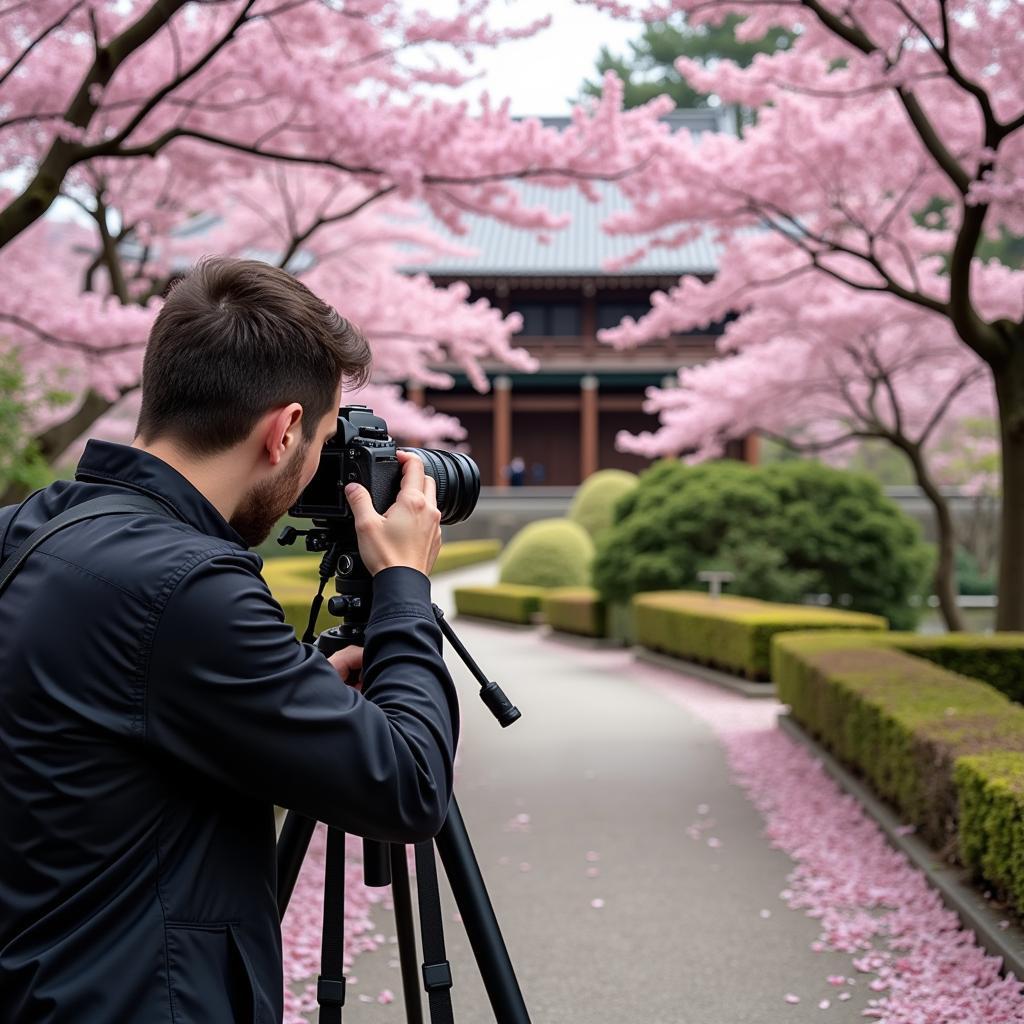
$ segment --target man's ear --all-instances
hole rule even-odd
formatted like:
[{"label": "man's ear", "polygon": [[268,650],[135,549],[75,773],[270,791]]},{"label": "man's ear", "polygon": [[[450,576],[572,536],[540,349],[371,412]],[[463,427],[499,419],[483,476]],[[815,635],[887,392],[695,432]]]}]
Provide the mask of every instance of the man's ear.
[{"label": "man's ear", "polygon": [[303,411],[303,407],[298,403],[292,403],[287,406],[282,407],[271,414],[264,438],[264,443],[271,465],[275,467],[299,441]]}]

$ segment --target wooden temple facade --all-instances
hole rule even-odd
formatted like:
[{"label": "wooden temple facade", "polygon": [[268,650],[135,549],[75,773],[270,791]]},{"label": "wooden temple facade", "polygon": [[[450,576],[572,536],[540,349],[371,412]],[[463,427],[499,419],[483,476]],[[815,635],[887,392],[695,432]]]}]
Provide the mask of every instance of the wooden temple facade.
[{"label": "wooden temple facade", "polygon": [[[608,237],[601,229],[601,221],[625,204],[613,186],[602,186],[600,203],[590,203],[573,190],[523,185],[523,201],[570,213],[573,223],[542,246],[530,234],[480,218],[469,218],[469,235],[456,242],[476,249],[475,255],[410,266],[410,271],[426,271],[438,286],[461,280],[469,284],[472,298],[485,298],[505,313],[519,311],[525,323],[514,341],[540,359],[538,373],[519,373],[484,364],[491,382],[490,393],[478,394],[454,365],[438,366],[457,379],[452,390],[431,390],[407,383],[405,390],[408,399],[458,418],[467,431],[467,441],[459,445],[480,465],[484,486],[504,487],[510,485],[509,466],[518,458],[525,464],[521,482],[528,486],[574,486],[596,469],[615,468],[641,471],[648,460],[616,451],[615,438],[620,431],[635,433],[657,430],[658,418],[643,411],[646,388],[674,386],[678,369],[713,358],[721,323],[701,332],[667,337],[624,351],[596,340],[598,329],[616,326],[624,316],[640,317],[648,308],[651,292],[672,288],[686,272],[708,280],[717,270],[717,250],[707,236],[675,249],[659,249],[620,273],[603,272],[604,262],[636,247],[636,239]],[[714,110],[678,112],[676,130],[721,130],[728,120]],[[753,440],[739,440],[731,444],[730,457],[756,459]]]}]

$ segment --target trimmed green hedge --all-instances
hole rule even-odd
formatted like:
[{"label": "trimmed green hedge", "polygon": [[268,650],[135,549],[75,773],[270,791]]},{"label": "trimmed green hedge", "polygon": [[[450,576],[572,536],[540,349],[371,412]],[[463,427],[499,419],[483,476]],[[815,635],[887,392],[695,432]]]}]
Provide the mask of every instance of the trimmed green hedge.
[{"label": "trimmed green hedge", "polygon": [[1007,899],[1019,910],[1024,907],[1024,754],[1015,751],[961,757],[954,766],[954,782],[959,798],[959,852],[964,865],[994,887],[1000,896]]},{"label": "trimmed green hedge", "polygon": [[594,637],[605,637],[607,633],[607,616],[606,607],[595,589],[587,587],[559,588],[547,591],[544,595],[542,605],[545,620],[554,630]]},{"label": "trimmed green hedge", "polygon": [[443,544],[431,573],[432,577],[466,566],[491,561],[498,558],[502,550],[502,542],[496,538],[447,542]]},{"label": "trimmed green hedge", "polygon": [[784,631],[816,629],[823,630],[886,630],[886,621],[879,616],[811,606],[773,604],[750,598],[724,597],[713,598],[697,593],[669,591],[637,594],[632,601],[636,643],[652,649],[735,672],[754,680],[767,680],[770,676],[770,647],[773,636]]},{"label": "trimmed green hedge", "polygon": [[[958,851],[964,862],[994,885],[1011,888],[1014,857],[1024,858],[1024,841],[1016,854],[993,836],[1014,804],[994,780],[1005,776],[1011,765],[1024,764],[1024,710],[988,684],[951,672],[905,650],[949,649],[948,638],[805,633],[777,638],[772,647],[772,669],[779,698],[791,708],[794,718],[841,760],[857,770],[947,857]],[[993,637],[963,638],[963,645],[973,639],[980,649]],[[1024,908],[1024,884],[1015,890],[1018,908]]]},{"label": "trimmed green hedge", "polygon": [[542,598],[545,593],[543,588],[512,584],[497,584],[490,586],[475,586],[459,587],[454,590],[456,609],[459,614],[471,615],[516,623],[529,624],[534,613],[540,611]]},{"label": "trimmed green hedge", "polygon": [[925,659],[951,671],[983,681],[999,690],[1018,703],[1024,704],[1024,632],[989,634],[971,634],[961,633],[930,635],[905,634],[897,633],[891,634],[890,640],[903,651]]},{"label": "trimmed green hedge", "polygon": [[[1024,633],[971,634],[961,633],[927,635],[901,632],[876,632],[857,635],[856,642],[863,646],[886,646],[926,660],[946,669],[987,683],[1018,703],[1024,704]],[[848,634],[832,637],[816,634],[801,641],[805,649],[841,646],[850,647],[855,639]]]}]

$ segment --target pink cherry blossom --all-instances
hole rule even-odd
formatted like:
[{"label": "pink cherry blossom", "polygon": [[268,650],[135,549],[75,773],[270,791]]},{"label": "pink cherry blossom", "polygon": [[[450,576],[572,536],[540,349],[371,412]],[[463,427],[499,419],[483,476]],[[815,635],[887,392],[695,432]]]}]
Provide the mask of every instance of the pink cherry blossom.
[{"label": "pink cherry blossom", "polygon": [[[425,443],[458,441],[465,433],[456,421],[402,399],[401,383],[444,389],[453,379],[437,365],[457,367],[480,392],[488,388],[484,361],[528,372],[537,362],[513,342],[522,320],[471,296],[464,282],[437,287],[423,275],[404,275],[399,268],[431,253],[466,250],[424,227],[425,209],[458,237],[467,211],[496,218],[539,236],[566,227],[566,218],[523,203],[512,179],[528,177],[553,188],[575,187],[592,197],[589,180],[618,176],[638,167],[667,128],[656,119],[669,102],[623,112],[620,85],[612,76],[601,100],[579,107],[564,131],[510,115],[508,105],[485,95],[474,107],[444,92],[472,77],[475,53],[544,29],[547,18],[498,30],[488,23],[488,0],[454,0],[445,14],[429,13],[411,0],[369,0],[358,5],[231,0],[205,4],[135,0],[93,5],[74,0],[36,0],[0,10],[0,170],[5,172],[0,202],[0,244],[6,256],[0,327],[7,349],[16,347],[29,375],[29,400],[57,386],[69,391],[73,401],[59,409],[39,408],[28,428],[36,435],[67,421],[88,396],[91,421],[75,424],[118,441],[131,429],[145,338],[170,278],[205,252],[252,255],[285,266],[365,331],[374,351],[374,383],[355,399],[374,405],[404,439]],[[77,222],[41,219],[60,193],[81,211]]]}]

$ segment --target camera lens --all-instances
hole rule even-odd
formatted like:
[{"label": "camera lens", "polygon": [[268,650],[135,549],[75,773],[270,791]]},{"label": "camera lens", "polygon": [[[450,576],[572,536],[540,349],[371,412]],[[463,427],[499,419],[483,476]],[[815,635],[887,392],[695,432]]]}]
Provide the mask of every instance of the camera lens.
[{"label": "camera lens", "polygon": [[436,481],[437,504],[442,516],[441,524],[451,524],[462,522],[470,516],[478,501],[481,484],[479,469],[473,460],[464,454],[446,451],[407,447],[400,449],[416,454],[424,464],[426,474]]}]

